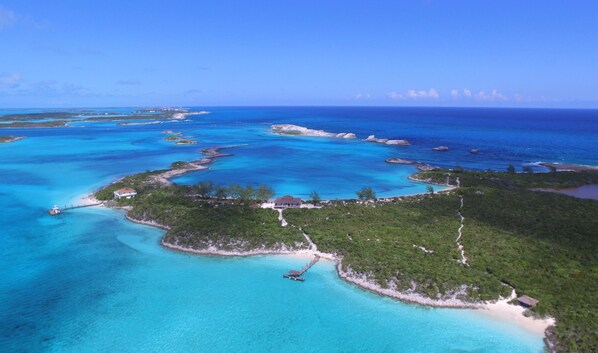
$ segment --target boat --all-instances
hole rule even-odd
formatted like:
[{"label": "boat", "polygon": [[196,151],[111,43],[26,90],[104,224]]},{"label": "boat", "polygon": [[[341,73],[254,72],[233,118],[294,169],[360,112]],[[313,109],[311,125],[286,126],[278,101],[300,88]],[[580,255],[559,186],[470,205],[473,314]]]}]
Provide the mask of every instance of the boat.
[{"label": "boat", "polygon": [[62,211],[61,210],[57,205],[54,205],[52,209],[48,210],[49,215],[53,216],[56,215],[61,214]]}]

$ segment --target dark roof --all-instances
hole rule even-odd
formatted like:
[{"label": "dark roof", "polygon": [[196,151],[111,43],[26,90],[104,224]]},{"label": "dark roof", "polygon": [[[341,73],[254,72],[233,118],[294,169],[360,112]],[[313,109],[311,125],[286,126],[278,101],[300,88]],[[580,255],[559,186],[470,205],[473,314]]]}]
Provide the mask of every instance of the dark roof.
[{"label": "dark roof", "polygon": [[294,198],[293,196],[287,195],[280,198],[275,199],[274,202],[276,204],[282,203],[283,204],[299,204],[303,201],[299,198]]},{"label": "dark roof", "polygon": [[520,297],[519,296],[518,300],[520,303],[531,307],[536,306],[534,305],[538,304],[539,300],[536,299],[528,296],[526,295],[524,295]]},{"label": "dark roof", "polygon": [[300,271],[294,270],[290,270],[289,273],[289,275],[291,275],[295,276],[300,275]]}]

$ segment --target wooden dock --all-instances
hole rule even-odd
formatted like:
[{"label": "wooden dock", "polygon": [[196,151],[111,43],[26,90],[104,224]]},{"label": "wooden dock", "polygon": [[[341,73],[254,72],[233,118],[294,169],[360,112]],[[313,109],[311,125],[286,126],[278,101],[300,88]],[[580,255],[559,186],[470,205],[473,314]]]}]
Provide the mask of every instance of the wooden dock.
[{"label": "wooden dock", "polygon": [[283,274],[283,278],[287,278],[296,281],[302,281],[300,282],[306,281],[304,280],[306,279],[301,276],[310,269],[313,265],[319,261],[320,257],[319,255],[315,255],[315,258],[300,270],[290,270],[287,274]]},{"label": "wooden dock", "polygon": [[62,208],[57,207],[59,206],[53,206],[55,207],[51,209],[47,212],[52,216],[54,216],[60,214],[65,211],[75,209],[89,207],[98,206],[104,204],[101,202],[98,203],[81,205],[74,205],[66,206],[66,205]]}]

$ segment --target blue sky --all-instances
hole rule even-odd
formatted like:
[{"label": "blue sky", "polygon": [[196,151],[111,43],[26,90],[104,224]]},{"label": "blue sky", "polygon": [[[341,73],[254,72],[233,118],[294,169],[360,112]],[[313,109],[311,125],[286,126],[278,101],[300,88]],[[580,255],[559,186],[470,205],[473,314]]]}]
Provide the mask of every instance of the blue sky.
[{"label": "blue sky", "polygon": [[153,105],[360,105],[598,107],[598,1],[416,1],[310,1],[224,1],[121,1],[57,1],[0,0],[0,107],[148,106]]}]

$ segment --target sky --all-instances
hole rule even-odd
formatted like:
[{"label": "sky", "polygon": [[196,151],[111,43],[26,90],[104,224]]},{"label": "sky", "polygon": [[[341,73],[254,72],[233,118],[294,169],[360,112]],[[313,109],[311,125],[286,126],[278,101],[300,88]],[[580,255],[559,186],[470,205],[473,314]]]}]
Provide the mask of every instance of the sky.
[{"label": "sky", "polygon": [[63,1],[0,0],[0,108],[58,107],[273,105],[467,106],[598,108],[598,0],[556,1],[475,1],[463,0],[357,1],[345,0],[159,1],[143,0]]}]

